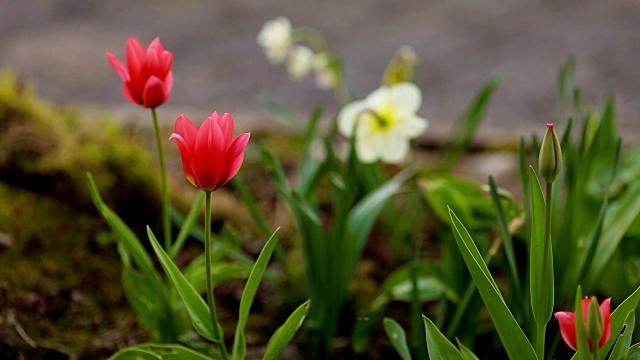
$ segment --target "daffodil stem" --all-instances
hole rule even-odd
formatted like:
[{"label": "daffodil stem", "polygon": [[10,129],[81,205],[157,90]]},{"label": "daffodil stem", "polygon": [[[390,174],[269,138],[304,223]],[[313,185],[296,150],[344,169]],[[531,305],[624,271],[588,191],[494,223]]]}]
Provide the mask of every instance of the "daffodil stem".
[{"label": "daffodil stem", "polygon": [[215,337],[220,339],[220,351],[223,359],[227,360],[227,354],[223,336],[220,332],[216,311],[213,287],[211,276],[211,256],[212,250],[211,227],[211,191],[205,191],[205,224],[204,228],[205,234],[205,249],[207,293],[207,297],[214,334]]},{"label": "daffodil stem", "polygon": [[171,247],[171,234],[170,211],[170,204],[167,181],[166,167],[163,146],[163,140],[155,107],[151,108],[155,131],[160,165],[162,194],[162,213],[164,236],[164,245],[166,250],[169,251]]}]

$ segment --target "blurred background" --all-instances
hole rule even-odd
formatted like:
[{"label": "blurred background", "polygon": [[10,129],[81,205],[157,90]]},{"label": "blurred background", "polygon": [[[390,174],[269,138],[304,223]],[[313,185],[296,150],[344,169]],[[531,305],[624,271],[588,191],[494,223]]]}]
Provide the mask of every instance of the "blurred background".
[{"label": "blurred background", "polygon": [[283,15],[290,18],[294,27],[306,26],[317,29],[326,36],[331,51],[344,57],[347,82],[354,96],[363,97],[378,86],[386,64],[400,46],[409,44],[416,50],[419,60],[416,82],[423,89],[424,99],[421,115],[431,120],[431,136],[436,136],[459,116],[475,92],[496,69],[503,70],[503,80],[494,98],[480,136],[497,132],[520,136],[534,130],[541,133],[543,124],[554,121],[556,77],[559,64],[572,54],[577,58],[577,81],[582,88],[585,101],[601,104],[608,91],[613,91],[618,101],[618,113],[625,140],[637,143],[640,84],[640,6],[635,0],[489,1],[408,1],[367,0],[345,1],[288,1],[280,0],[194,1],[64,0],[5,0],[0,3],[0,68],[12,68],[21,79],[35,85],[39,94],[60,104],[68,104],[84,110],[140,112],[122,97],[120,80],[111,69],[105,56],[107,50],[123,58],[126,38],[137,37],[146,45],[157,36],[175,56],[175,84],[171,100],[161,113],[161,120],[169,127],[180,112],[188,112],[194,121],[200,122],[213,110],[233,113],[242,128],[242,118],[260,121],[268,115],[260,110],[258,97],[262,95],[302,113],[308,113],[318,102],[335,109],[331,94],[315,88],[312,76],[300,82],[289,81],[285,66],[270,66],[255,40],[264,21]]}]

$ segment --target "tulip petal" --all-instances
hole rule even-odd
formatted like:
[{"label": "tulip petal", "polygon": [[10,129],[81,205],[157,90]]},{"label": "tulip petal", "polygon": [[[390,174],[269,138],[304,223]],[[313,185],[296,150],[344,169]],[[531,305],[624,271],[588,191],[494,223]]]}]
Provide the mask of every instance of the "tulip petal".
[{"label": "tulip petal", "polygon": [[560,312],[556,312],[554,315],[558,321],[562,338],[568,346],[574,350],[577,350],[577,346],[576,335],[577,334],[575,313],[571,312],[566,312],[562,311]]},{"label": "tulip petal", "polygon": [[128,100],[135,104],[142,105],[143,105],[142,99],[137,99],[139,98],[134,97],[134,93],[131,88],[131,82],[129,81],[130,82],[125,82],[123,85],[123,93]]},{"label": "tulip petal", "polygon": [[192,168],[194,173],[197,186],[206,191],[210,191],[215,189],[218,181],[224,169],[224,137],[217,122],[212,120],[212,118],[208,118],[201,126],[197,134],[194,150],[194,156],[192,160]]},{"label": "tulip petal", "polygon": [[108,60],[112,67],[121,79],[125,82],[129,81],[130,77],[129,78],[129,73],[126,67],[122,61],[113,54],[108,52],[106,54]]},{"label": "tulip petal", "polygon": [[137,38],[129,38],[126,45],[126,56],[127,62],[129,69],[129,73],[133,82],[137,82],[144,63],[144,59],[146,52],[144,47]]},{"label": "tulip petal", "polygon": [[144,87],[142,95],[143,99],[143,106],[147,108],[154,108],[162,104],[167,101],[169,97],[169,93],[167,92],[163,83],[160,79],[154,76],[151,76]]},{"label": "tulip petal", "polygon": [[234,139],[225,157],[225,169],[223,174],[221,177],[221,182],[218,187],[225,185],[229,181],[237,174],[241,167],[243,163],[244,159],[244,152],[250,138],[250,133],[243,133]]},{"label": "tulip petal", "polygon": [[226,113],[221,117],[217,117],[217,121],[224,136],[225,140],[225,148],[228,149],[231,145],[234,140],[233,138],[235,130],[234,121],[233,117],[230,114]]},{"label": "tulip petal", "polygon": [[600,306],[600,311],[602,314],[604,321],[604,329],[603,334],[598,344],[599,348],[603,347],[607,343],[611,336],[612,331],[611,316],[611,298],[606,298]]},{"label": "tulip petal", "polygon": [[184,137],[177,133],[172,133],[169,139],[176,139],[180,153],[183,167],[183,171],[187,180],[196,186],[194,175],[191,166],[193,154],[189,147],[191,147]]},{"label": "tulip petal", "polygon": [[198,132],[198,128],[186,115],[182,114],[177,119],[174,128],[175,133],[179,134],[184,140],[187,145],[192,152],[195,147],[196,137]]}]

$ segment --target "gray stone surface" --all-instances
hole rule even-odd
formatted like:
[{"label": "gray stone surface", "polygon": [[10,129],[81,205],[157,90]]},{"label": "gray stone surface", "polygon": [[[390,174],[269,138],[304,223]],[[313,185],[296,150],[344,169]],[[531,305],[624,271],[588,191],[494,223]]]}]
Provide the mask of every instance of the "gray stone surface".
[{"label": "gray stone surface", "polygon": [[146,44],[158,35],[175,56],[175,84],[171,101],[162,113],[164,124],[171,124],[180,111],[186,111],[194,121],[200,121],[213,110],[231,112],[235,117],[266,121],[267,116],[258,105],[257,96],[265,95],[301,113],[309,112],[316,103],[325,103],[335,113],[335,106],[329,93],[316,89],[311,78],[301,82],[290,81],[283,66],[270,66],[254,40],[264,21],[283,15],[290,17],[294,25],[314,27],[324,33],[331,49],[344,57],[349,85],[355,96],[363,97],[377,87],[386,63],[398,47],[405,44],[415,47],[419,57],[418,84],[423,90],[424,102],[421,114],[431,120],[432,136],[443,133],[457,117],[477,89],[498,67],[504,71],[503,82],[496,95],[481,135],[494,132],[513,134],[544,131],[544,123],[554,121],[555,82],[558,65],[572,53],[578,59],[577,76],[586,100],[600,104],[609,90],[615,91],[618,101],[618,114],[627,141],[637,142],[640,84],[640,4],[634,0],[501,1],[452,1],[329,0],[286,1],[282,0],[190,1],[163,0],[151,1],[112,0],[1,0],[0,5],[0,67],[12,67],[21,77],[36,84],[39,93],[58,102],[94,109],[122,109],[144,113],[124,100],[119,79],[111,69],[105,57],[106,50],[123,57],[126,38],[136,37]]}]

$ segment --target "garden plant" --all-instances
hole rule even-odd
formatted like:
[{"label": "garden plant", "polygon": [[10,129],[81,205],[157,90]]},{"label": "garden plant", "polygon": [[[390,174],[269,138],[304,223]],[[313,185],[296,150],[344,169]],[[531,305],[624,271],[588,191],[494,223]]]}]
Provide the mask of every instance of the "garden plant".
[{"label": "garden plant", "polygon": [[[149,340],[118,349],[109,359],[287,359],[287,348],[295,347],[304,359],[385,358],[448,360],[499,359],[640,359],[640,336],[635,332],[636,310],[640,297],[640,217],[640,148],[623,145],[617,125],[613,94],[600,106],[585,104],[575,80],[575,59],[569,58],[558,71],[556,118],[540,120],[539,131],[516,140],[520,193],[512,193],[491,177],[479,183],[464,179],[454,171],[469,150],[503,76],[500,71],[489,77],[462,113],[446,139],[431,158],[424,157],[419,138],[429,130],[429,109],[421,110],[425,94],[415,80],[417,56],[411,47],[401,47],[391,58],[377,88],[366,94],[352,95],[340,55],[334,54],[319,31],[296,27],[283,16],[266,22],[256,39],[271,65],[284,65],[292,79],[301,80],[313,74],[318,88],[332,92],[335,108],[318,105],[304,117],[265,97],[260,100],[264,110],[295,128],[299,137],[283,150],[249,132],[236,135],[236,125],[243,122],[213,105],[210,117],[195,123],[185,114],[178,116],[171,134],[159,127],[162,106],[170,100],[174,84],[173,63],[181,59],[156,38],[147,46],[132,37],[126,43],[124,61],[108,51],[106,59],[123,83],[123,96],[142,111],[150,110],[156,142],[159,191],[151,195],[159,200],[161,235],[149,223],[142,238],[109,206],[110,198],[101,196],[101,174],[86,173],[86,183],[93,205],[110,228],[122,263],[121,286],[131,307]],[[230,189],[239,197],[257,231],[252,233],[211,219],[222,187]],[[170,202],[176,198],[165,156],[168,151],[179,152],[183,173],[193,192],[191,208],[184,213]],[[254,299],[273,295],[279,308],[272,313],[260,307],[262,321],[274,326],[264,343],[255,345],[249,333]],[[257,198],[257,184],[242,174],[248,166],[261,176],[258,187],[269,189],[290,223],[270,213]],[[231,305],[219,296],[221,285],[242,282],[239,304]],[[249,244],[262,246],[257,257],[247,250]],[[185,261],[186,245],[199,250]],[[219,316],[221,310],[229,314],[229,306],[238,317]]]}]

